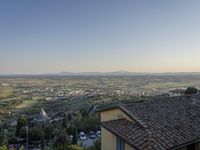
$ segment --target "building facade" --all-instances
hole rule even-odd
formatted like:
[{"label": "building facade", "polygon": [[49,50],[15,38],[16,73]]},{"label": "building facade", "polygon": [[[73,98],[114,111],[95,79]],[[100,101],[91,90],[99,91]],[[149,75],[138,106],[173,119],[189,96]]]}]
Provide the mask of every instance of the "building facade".
[{"label": "building facade", "polygon": [[200,137],[200,99],[195,98],[191,97],[177,97],[173,98],[158,99],[150,101],[145,101],[134,103],[122,104],[116,107],[111,108],[107,109],[101,110],[101,138],[102,150],[163,150],[167,149],[182,150],[200,150],[200,143],[199,145]]}]

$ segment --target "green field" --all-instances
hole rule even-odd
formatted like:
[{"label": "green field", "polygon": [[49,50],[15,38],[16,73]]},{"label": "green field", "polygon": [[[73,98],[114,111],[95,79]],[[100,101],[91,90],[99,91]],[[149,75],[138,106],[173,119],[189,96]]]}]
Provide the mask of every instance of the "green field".
[{"label": "green field", "polygon": [[4,98],[12,95],[13,93],[13,89],[9,87],[1,87],[0,90],[0,97]]},{"label": "green field", "polygon": [[153,83],[148,83],[148,84],[144,86],[144,88],[149,89],[163,89],[178,88],[185,88],[191,86],[197,87],[197,89],[200,85],[200,82],[198,81],[193,82],[189,81],[187,82],[165,82],[155,83],[157,82]]},{"label": "green field", "polygon": [[29,99],[31,100],[24,100],[22,104],[16,105],[16,107],[14,108],[19,109],[30,108],[31,107],[39,101],[37,100],[33,100]]},{"label": "green field", "polygon": [[[134,75],[132,76],[35,76],[13,77],[0,77],[0,80],[6,82],[4,83],[9,83],[10,87],[0,87],[0,92],[1,108],[5,111],[11,111],[23,113],[29,112],[31,114],[38,113],[43,106],[47,111],[55,112],[81,108],[90,107],[94,105],[106,105],[110,103],[115,103],[119,101],[129,100],[140,95],[140,93],[144,93],[144,96],[152,96],[156,92],[160,93],[176,89],[185,89],[190,86],[193,86],[200,89],[200,75],[165,75],[161,76],[153,75]],[[58,99],[54,100],[55,97],[66,97],[63,99]],[[47,100],[48,97],[51,100]]]}]

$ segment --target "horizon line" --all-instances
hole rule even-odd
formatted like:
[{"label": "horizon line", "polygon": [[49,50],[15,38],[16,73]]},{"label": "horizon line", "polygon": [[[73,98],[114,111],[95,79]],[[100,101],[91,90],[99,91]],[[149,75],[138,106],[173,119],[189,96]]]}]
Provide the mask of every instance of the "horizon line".
[{"label": "horizon line", "polygon": [[50,73],[0,73],[0,76],[10,75],[14,76],[12,75],[63,75],[64,77],[64,74],[73,74],[71,75],[79,74],[77,75],[86,74],[93,74],[91,73],[96,74],[94,73],[99,74],[108,74],[108,76],[110,72],[110,74],[114,73],[118,74],[122,73],[127,74],[125,73],[129,74],[133,73],[131,74],[200,74],[200,71],[192,72],[190,71],[186,72],[188,71],[179,72],[181,71],[177,72],[169,72],[171,71],[165,72],[144,72],[130,71],[120,70],[118,71],[89,71],[77,72],[65,71]]}]

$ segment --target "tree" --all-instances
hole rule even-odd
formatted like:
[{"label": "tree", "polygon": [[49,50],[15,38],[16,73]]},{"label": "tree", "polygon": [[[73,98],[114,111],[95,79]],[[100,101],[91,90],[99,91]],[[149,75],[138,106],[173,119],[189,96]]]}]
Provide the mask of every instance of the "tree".
[{"label": "tree", "polygon": [[2,130],[3,126],[3,124],[0,118],[0,130]]},{"label": "tree", "polygon": [[11,150],[15,150],[14,145],[13,145],[8,149]]},{"label": "tree", "polygon": [[1,145],[0,150],[8,150],[6,146],[6,145],[2,146]]},{"label": "tree", "polygon": [[72,116],[69,112],[68,114],[68,121],[71,121],[72,120]]},{"label": "tree", "polygon": [[71,125],[66,129],[68,130],[66,130],[68,135],[72,135],[73,133],[72,125]]},{"label": "tree", "polygon": [[99,124],[99,118],[97,116],[93,115],[89,116],[91,117],[86,117],[81,120],[80,125],[80,129],[87,132],[91,131],[96,130],[97,125]]},{"label": "tree", "polygon": [[31,128],[30,127],[29,134],[29,140],[32,141],[41,141],[42,139],[43,137],[44,139],[44,133],[42,129],[42,128],[36,126]]},{"label": "tree", "polygon": [[24,145],[21,145],[19,149],[20,150],[25,150]]},{"label": "tree", "polygon": [[1,129],[0,134],[0,146],[3,146],[5,143],[5,139],[3,131]]},{"label": "tree", "polygon": [[64,114],[62,126],[62,129],[67,129],[67,117],[65,113]]},{"label": "tree", "polygon": [[26,127],[22,127],[24,128],[21,128],[19,137],[22,138],[26,138],[27,132],[27,131]]},{"label": "tree", "polygon": [[3,124],[1,120],[0,121],[0,146],[4,146],[2,145],[7,144],[7,139],[6,132],[3,128]]},{"label": "tree", "polygon": [[81,109],[83,110],[80,110],[82,117],[88,117],[89,115],[89,110],[85,109]]},{"label": "tree", "polygon": [[101,140],[98,140],[94,142],[94,144],[95,150],[101,150]]},{"label": "tree", "polygon": [[17,138],[16,137],[12,137],[8,139],[8,144],[16,144],[17,142]]},{"label": "tree", "polygon": [[186,95],[197,94],[198,90],[194,87],[188,87],[185,92]]},{"label": "tree", "polygon": [[18,137],[20,133],[22,127],[26,125],[27,121],[25,117],[23,116],[19,116],[17,123],[16,131],[15,135],[17,136],[15,137]]},{"label": "tree", "polygon": [[49,141],[51,139],[54,137],[54,126],[51,124],[49,124],[45,126],[44,131],[45,139]]},{"label": "tree", "polygon": [[67,150],[84,150],[84,148],[77,145],[69,145],[67,148]]},{"label": "tree", "polygon": [[60,130],[56,136],[55,147],[67,145],[67,136],[66,131],[62,130]]},{"label": "tree", "polygon": [[101,141],[100,140],[96,140],[94,143],[94,145],[86,149],[89,150],[101,150]]},{"label": "tree", "polygon": [[68,145],[66,144],[62,144],[64,145],[56,145],[56,147],[54,146],[53,150],[68,150]]},{"label": "tree", "polygon": [[44,147],[44,133],[42,129],[42,128],[36,126],[31,128],[30,127],[29,133],[29,137],[30,141],[40,141],[41,148],[43,149]]},{"label": "tree", "polygon": [[73,127],[72,132],[73,136],[72,140],[72,144],[77,144],[77,131],[75,127]]},{"label": "tree", "polygon": [[41,149],[43,150],[44,148],[45,141],[44,136],[43,136],[40,141],[41,145]]}]

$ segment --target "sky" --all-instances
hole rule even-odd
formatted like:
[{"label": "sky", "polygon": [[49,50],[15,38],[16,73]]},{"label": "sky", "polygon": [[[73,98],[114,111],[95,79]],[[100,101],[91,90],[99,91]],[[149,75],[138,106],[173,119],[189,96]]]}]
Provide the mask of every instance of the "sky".
[{"label": "sky", "polygon": [[76,72],[109,72],[121,70],[136,72],[200,72],[200,0],[167,0],[165,1],[159,0],[66,0],[0,0],[0,74],[25,74],[54,73],[63,71]]}]

